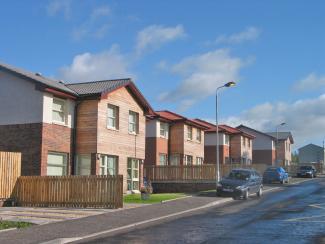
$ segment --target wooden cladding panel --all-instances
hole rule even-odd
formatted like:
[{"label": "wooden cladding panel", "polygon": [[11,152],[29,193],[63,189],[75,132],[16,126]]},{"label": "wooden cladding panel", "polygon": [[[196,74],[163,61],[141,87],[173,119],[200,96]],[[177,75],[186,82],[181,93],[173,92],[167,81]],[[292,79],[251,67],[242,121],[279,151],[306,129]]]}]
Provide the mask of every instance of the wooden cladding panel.
[{"label": "wooden cladding panel", "polygon": [[10,197],[15,185],[18,178],[21,174],[21,153],[9,152],[0,152],[0,198],[5,199]]}]

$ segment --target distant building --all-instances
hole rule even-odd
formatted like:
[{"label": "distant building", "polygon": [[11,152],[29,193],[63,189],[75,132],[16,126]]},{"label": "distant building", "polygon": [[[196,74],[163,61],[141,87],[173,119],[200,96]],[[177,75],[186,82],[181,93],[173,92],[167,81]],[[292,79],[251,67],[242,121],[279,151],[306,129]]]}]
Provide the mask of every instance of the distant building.
[{"label": "distant building", "polygon": [[323,163],[324,161],[324,148],[320,146],[313,144],[308,144],[298,149],[299,155],[299,163],[312,163],[310,162]]}]

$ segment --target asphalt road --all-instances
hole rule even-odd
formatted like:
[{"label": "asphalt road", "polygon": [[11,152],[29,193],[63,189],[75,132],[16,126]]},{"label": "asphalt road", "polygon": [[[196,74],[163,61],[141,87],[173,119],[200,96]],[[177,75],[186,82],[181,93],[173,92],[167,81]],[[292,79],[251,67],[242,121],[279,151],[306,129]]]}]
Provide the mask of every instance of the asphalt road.
[{"label": "asphalt road", "polygon": [[266,194],[260,199],[253,197],[246,201],[240,200],[221,206],[215,207],[193,215],[168,221],[148,226],[140,227],[129,232],[108,235],[81,241],[77,243],[191,243],[267,243],[325,243],[325,178],[309,181],[301,184],[285,186],[283,190]]}]

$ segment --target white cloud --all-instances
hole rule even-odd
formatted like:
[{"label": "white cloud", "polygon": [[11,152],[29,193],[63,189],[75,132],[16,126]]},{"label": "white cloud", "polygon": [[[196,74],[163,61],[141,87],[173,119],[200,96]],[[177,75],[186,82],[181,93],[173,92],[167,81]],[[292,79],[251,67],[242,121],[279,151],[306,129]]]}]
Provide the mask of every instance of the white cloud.
[{"label": "white cloud", "polygon": [[282,122],[286,122],[285,126],[280,129],[283,131],[291,131],[295,140],[295,148],[302,146],[307,143],[314,142],[314,143],[321,142],[325,135],[325,94],[312,99],[299,100],[292,103],[264,103],[242,112],[239,116],[233,116],[223,119],[223,123],[229,124],[233,126],[237,126],[240,124],[244,124],[262,131],[275,131],[275,126]]},{"label": "white cloud", "polygon": [[63,14],[66,19],[70,17],[71,5],[71,0],[53,0],[51,1],[50,1],[47,7],[47,12],[49,16],[54,16],[60,13],[64,13]]},{"label": "white cloud", "polygon": [[161,93],[158,100],[165,102],[179,102],[180,105],[179,110],[185,110],[201,99],[214,94],[217,87],[224,84],[226,82],[239,79],[239,70],[246,64],[241,58],[231,56],[227,49],[218,49],[216,50],[198,55],[191,56],[183,59],[177,64],[172,67],[171,71],[176,74],[180,75],[182,79],[181,83],[173,91]]},{"label": "white cloud", "polygon": [[236,33],[229,35],[222,35],[218,37],[217,36],[216,43],[219,44],[237,44],[241,43],[245,41],[251,41],[255,40],[259,37],[260,33],[260,31],[258,28],[254,27],[249,27],[244,30],[244,31],[237,33]]},{"label": "white cloud", "polygon": [[96,7],[96,8],[92,10],[92,12],[90,16],[92,20],[95,20],[102,17],[109,16],[111,14],[111,10],[109,6],[105,5],[98,7]]},{"label": "white cloud", "polygon": [[137,36],[136,47],[135,47],[137,55],[141,55],[142,54],[146,51],[151,50],[158,48],[164,44],[168,42],[174,41],[174,40],[182,38],[186,36],[185,31],[182,25],[178,25],[174,27],[166,27],[159,25],[152,25],[145,28],[139,32]]},{"label": "white cloud", "polygon": [[325,76],[316,76],[318,75],[314,73],[310,73],[309,75],[296,83],[294,86],[294,90],[299,91],[307,91],[316,90],[320,88],[325,88]]},{"label": "white cloud", "polygon": [[100,39],[104,37],[107,33],[109,29],[110,25],[109,23],[109,19],[111,15],[111,10],[109,6],[107,5],[102,5],[104,6],[97,7],[93,9],[89,15],[89,17],[79,26],[72,31],[72,36],[74,40],[78,41],[83,39],[84,38],[92,37],[93,38]]},{"label": "white cloud", "polygon": [[120,53],[118,46],[114,45],[109,50],[94,54],[90,53],[85,53],[77,55],[73,58],[71,65],[63,67],[59,70],[59,77],[68,82],[80,82],[98,80],[134,77],[134,76],[129,70],[129,66],[128,59],[125,54]]}]

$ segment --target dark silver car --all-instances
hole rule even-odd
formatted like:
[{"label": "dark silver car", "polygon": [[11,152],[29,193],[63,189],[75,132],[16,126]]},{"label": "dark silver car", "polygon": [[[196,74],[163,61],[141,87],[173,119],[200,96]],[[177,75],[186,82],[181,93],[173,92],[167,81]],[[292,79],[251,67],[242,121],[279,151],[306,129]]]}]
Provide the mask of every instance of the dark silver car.
[{"label": "dark silver car", "polygon": [[297,177],[306,177],[315,178],[317,176],[317,172],[315,167],[313,166],[301,166],[298,171],[297,173]]},{"label": "dark silver car", "polygon": [[218,183],[217,190],[217,196],[227,196],[232,197],[236,199],[242,198],[246,200],[252,194],[256,194],[259,198],[262,194],[263,190],[262,178],[259,173],[252,169],[233,169],[228,176],[223,179]]}]

